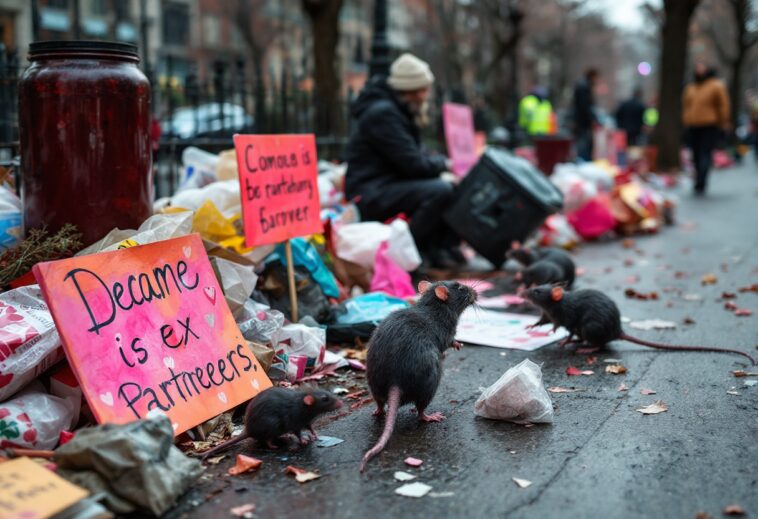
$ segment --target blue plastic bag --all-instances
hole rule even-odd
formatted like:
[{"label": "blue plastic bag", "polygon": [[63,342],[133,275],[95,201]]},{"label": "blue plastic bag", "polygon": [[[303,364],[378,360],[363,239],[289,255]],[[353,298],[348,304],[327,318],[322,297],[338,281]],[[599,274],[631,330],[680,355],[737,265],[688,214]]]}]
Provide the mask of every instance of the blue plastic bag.
[{"label": "blue plastic bag", "polygon": [[[308,270],[316,283],[318,283],[326,296],[336,298],[340,296],[338,285],[331,271],[326,267],[317,251],[309,242],[302,238],[295,238],[291,240],[292,254],[295,266],[302,266]],[[284,249],[284,244],[279,244],[276,248],[273,254],[269,256],[268,261],[278,259],[282,264],[286,266],[286,255]]]},{"label": "blue plastic bag", "polygon": [[375,324],[380,322],[392,312],[396,310],[407,308],[410,305],[402,299],[390,296],[381,292],[373,292],[353,298],[342,303],[345,312],[338,316],[336,320],[338,324],[350,324],[365,323],[369,322]]}]

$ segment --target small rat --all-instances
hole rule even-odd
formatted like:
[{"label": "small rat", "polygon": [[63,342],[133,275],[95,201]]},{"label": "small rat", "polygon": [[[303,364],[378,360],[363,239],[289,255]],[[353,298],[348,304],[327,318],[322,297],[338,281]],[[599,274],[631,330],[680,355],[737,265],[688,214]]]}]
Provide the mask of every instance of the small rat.
[{"label": "small rat", "polygon": [[[622,329],[619,309],[615,302],[602,292],[592,289],[585,289],[569,292],[559,285],[543,285],[522,291],[523,296],[542,310],[542,316],[534,326],[552,323],[555,329],[562,326],[569,331],[569,335],[560,345],[576,342],[583,342],[595,347],[603,347],[608,343],[615,340],[624,340],[653,348],[667,350],[733,353],[747,357],[754,366],[756,361],[748,354],[739,350],[700,346],[676,346],[646,341],[626,334]],[[579,341],[572,341],[574,335],[578,336]]]},{"label": "small rat", "polygon": [[243,433],[203,453],[203,459],[248,438],[253,438],[257,442],[275,448],[274,440],[286,435],[295,435],[303,445],[308,442],[300,438],[301,431],[308,429],[312,440],[317,439],[317,435],[312,426],[312,421],[320,415],[342,407],[342,401],[327,391],[320,389],[313,389],[298,391],[277,387],[271,387],[256,395],[248,404],[244,419],[245,429]]},{"label": "small rat", "polygon": [[506,254],[506,258],[515,260],[526,267],[516,275],[516,279],[522,282],[527,286],[565,282],[568,289],[572,287],[576,276],[576,267],[570,255],[559,248],[549,247],[534,248],[524,247],[517,241],[512,243],[511,248]]},{"label": "small rat", "polygon": [[426,409],[436,393],[442,374],[443,353],[450,347],[461,348],[454,338],[459,318],[466,308],[476,302],[477,294],[472,288],[453,281],[432,283],[423,280],[418,287],[421,296],[416,305],[410,308],[393,312],[378,325],[369,341],[367,360],[367,380],[377,407],[374,416],[383,416],[385,404],[389,406],[383,430],[377,444],[365,454],[360,465],[361,473],[365,468],[366,463],[384,448],[393,432],[399,407],[412,402],[418,411],[418,419],[424,422],[439,422],[445,418],[441,413],[426,414]]}]

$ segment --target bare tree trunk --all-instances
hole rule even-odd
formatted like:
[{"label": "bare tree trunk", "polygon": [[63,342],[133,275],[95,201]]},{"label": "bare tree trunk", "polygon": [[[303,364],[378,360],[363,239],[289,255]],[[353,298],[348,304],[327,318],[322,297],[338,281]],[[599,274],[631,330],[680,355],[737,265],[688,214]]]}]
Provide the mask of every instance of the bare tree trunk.
[{"label": "bare tree trunk", "polygon": [[302,0],[303,7],[310,20],[311,24],[313,42],[314,76],[315,91],[314,98],[316,106],[316,132],[322,135],[331,135],[342,132],[345,125],[340,98],[341,79],[338,71],[337,49],[340,37],[339,26],[339,16],[344,0]]},{"label": "bare tree trunk", "polygon": [[653,142],[658,146],[657,169],[662,170],[671,170],[680,168],[680,150],[682,143],[682,124],[681,120],[682,108],[682,92],[684,83],[690,20],[700,0],[664,0],[664,8],[665,18],[662,29],[662,50],[660,71],[659,104],[660,119],[653,136]]}]

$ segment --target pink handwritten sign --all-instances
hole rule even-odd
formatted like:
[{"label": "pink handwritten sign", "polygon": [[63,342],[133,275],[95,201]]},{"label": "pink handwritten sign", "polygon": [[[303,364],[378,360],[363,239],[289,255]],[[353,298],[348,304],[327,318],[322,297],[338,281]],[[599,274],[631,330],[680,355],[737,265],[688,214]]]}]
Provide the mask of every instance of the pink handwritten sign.
[{"label": "pink handwritten sign", "polygon": [[478,159],[477,146],[475,135],[472,110],[469,106],[451,103],[443,103],[443,123],[448,153],[453,163],[453,172],[460,176],[465,176]]},{"label": "pink handwritten sign", "polygon": [[295,237],[324,232],[320,216],[320,203],[317,178],[317,160],[314,134],[304,135],[235,135],[234,140],[237,157],[242,203],[243,218],[246,242],[249,247],[283,242]]},{"label": "pink handwritten sign", "polygon": [[249,349],[226,303],[199,236],[191,235],[152,244],[40,264],[34,270],[61,337],[66,355],[98,423],[125,423],[156,413],[164,413],[171,417],[176,435],[248,400],[271,383]]}]

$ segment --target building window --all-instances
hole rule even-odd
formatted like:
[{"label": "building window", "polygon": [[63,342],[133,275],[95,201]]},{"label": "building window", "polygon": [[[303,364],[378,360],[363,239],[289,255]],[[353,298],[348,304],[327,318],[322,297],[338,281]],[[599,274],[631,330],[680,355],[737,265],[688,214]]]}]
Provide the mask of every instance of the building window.
[{"label": "building window", "polygon": [[64,9],[64,10],[68,9],[68,0],[48,0],[47,5],[47,7],[59,9]]},{"label": "building window", "polygon": [[170,2],[166,2],[163,7],[162,22],[163,43],[173,45],[187,45],[189,41],[189,31],[190,25],[189,6],[185,4]]},{"label": "building window", "polygon": [[90,7],[90,13],[95,16],[106,16],[106,9],[105,0],[91,0]]},{"label": "building window", "polygon": [[219,45],[220,41],[220,21],[217,16],[207,15],[203,18],[203,41],[209,46],[214,47]]}]

